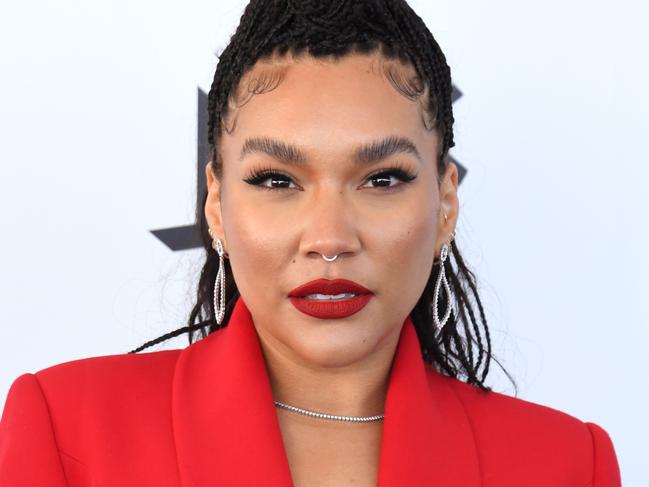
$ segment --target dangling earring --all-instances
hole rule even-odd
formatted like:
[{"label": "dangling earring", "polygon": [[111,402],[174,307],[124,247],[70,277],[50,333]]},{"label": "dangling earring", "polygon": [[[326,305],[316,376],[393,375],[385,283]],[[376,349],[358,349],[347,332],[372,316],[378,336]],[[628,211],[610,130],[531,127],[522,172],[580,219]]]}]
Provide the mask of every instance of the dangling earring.
[{"label": "dangling earring", "polygon": [[[440,269],[434,291],[433,306],[433,317],[434,323],[438,331],[440,332],[450,317],[451,311],[456,312],[455,304],[450,287],[445,274],[445,268],[444,264],[448,256],[450,242],[442,245],[440,253],[440,261],[439,259]],[[447,306],[442,320],[439,319],[439,296],[442,283],[443,283],[447,298]]]},{"label": "dangling earring", "polygon": [[[218,238],[212,240],[212,248],[217,251],[219,258],[219,268],[216,277],[214,287],[213,298],[214,310],[216,318],[216,322],[220,325],[223,321],[225,314],[225,281],[224,258],[225,252],[221,240]],[[208,233],[212,236],[211,229],[208,228]]]}]

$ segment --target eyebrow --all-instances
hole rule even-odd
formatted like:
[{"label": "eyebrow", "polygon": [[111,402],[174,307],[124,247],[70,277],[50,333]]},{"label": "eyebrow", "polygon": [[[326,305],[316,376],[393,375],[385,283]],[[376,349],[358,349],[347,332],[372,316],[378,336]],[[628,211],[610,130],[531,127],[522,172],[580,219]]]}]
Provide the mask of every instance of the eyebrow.
[{"label": "eyebrow", "polygon": [[[422,158],[414,142],[410,139],[405,137],[393,135],[358,146],[354,152],[354,162],[360,165],[368,165],[386,158],[394,154],[401,153],[412,154],[421,162]],[[248,155],[252,153],[264,153],[287,164],[299,166],[305,164],[307,159],[306,154],[298,147],[273,138],[265,137],[254,137],[245,139],[239,158],[240,162]]]}]

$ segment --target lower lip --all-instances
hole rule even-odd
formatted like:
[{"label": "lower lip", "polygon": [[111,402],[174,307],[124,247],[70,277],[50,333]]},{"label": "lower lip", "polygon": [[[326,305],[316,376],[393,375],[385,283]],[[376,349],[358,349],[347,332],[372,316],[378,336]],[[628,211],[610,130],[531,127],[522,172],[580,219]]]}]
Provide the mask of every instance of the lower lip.
[{"label": "lower lip", "polygon": [[354,314],[361,310],[370,300],[374,294],[363,294],[351,298],[334,300],[313,300],[300,297],[290,296],[289,298],[294,306],[300,311],[311,316],[322,319],[332,319],[343,318]]}]

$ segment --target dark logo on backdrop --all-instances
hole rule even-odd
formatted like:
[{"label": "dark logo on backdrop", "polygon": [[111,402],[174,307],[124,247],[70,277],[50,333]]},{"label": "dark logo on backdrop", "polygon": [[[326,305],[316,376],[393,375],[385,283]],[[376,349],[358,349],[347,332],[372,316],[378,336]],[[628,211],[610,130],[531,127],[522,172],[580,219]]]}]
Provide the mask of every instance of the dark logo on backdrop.
[{"label": "dark logo on backdrop", "polygon": [[[209,159],[209,150],[207,136],[207,94],[198,87],[197,147],[196,156],[196,192],[197,208],[201,203],[202,192],[206,186],[205,165]],[[187,250],[201,247],[197,222],[192,224],[154,230],[150,232],[173,251]],[[450,155],[449,159],[457,165],[459,182],[461,183],[468,170]],[[453,103],[462,96],[460,90],[453,86],[452,99]]]}]

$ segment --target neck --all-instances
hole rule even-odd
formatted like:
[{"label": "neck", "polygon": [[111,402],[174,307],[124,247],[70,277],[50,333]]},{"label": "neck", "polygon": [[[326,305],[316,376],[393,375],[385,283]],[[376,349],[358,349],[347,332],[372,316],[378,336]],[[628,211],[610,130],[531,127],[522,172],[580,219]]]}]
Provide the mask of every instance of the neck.
[{"label": "neck", "polygon": [[386,338],[372,354],[359,361],[339,367],[325,367],[304,362],[280,344],[269,342],[260,336],[260,340],[273,394],[274,400],[313,411],[337,415],[356,416],[370,416],[383,414],[392,361],[399,337],[398,333],[393,337]]}]

